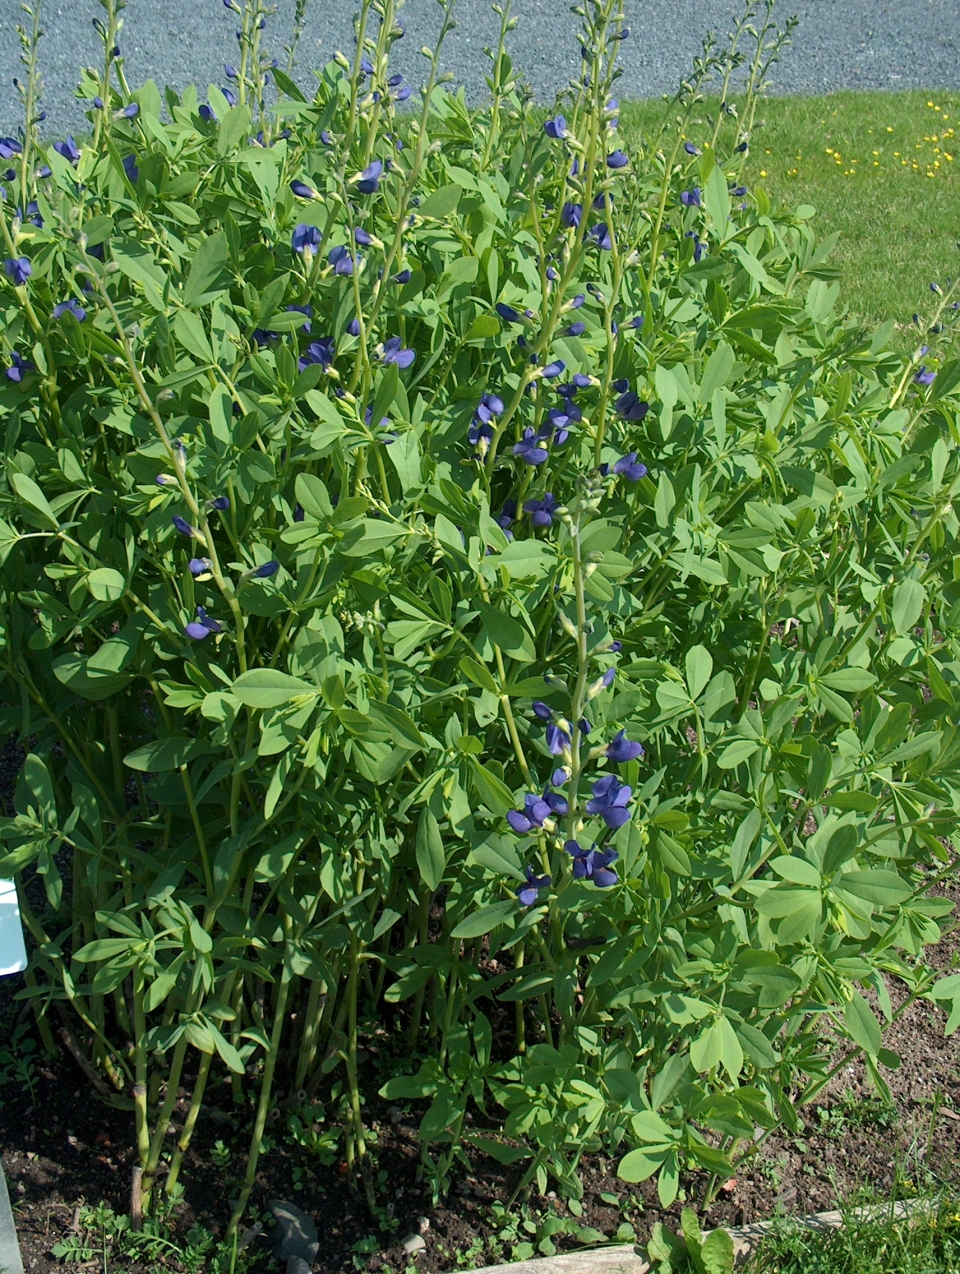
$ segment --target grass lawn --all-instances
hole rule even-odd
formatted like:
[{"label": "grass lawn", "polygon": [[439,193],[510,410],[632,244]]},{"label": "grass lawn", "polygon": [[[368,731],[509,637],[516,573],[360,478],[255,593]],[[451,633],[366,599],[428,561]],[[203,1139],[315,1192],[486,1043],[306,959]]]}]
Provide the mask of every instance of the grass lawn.
[{"label": "grass lawn", "polygon": [[[820,97],[770,97],[760,104],[744,174],[745,185],[765,188],[775,202],[792,206],[809,203],[817,209],[816,226],[821,237],[837,229],[842,235],[832,260],[843,270],[841,297],[857,316],[874,325],[891,318],[909,325],[913,312],[929,312],[931,280],[943,285],[960,270],[960,92],[842,92]],[[658,100],[626,104],[622,113],[623,131],[630,137],[639,129],[648,139],[663,115],[665,104]],[[686,130],[695,144],[709,133],[705,118],[713,105],[707,101],[702,107],[703,123]],[[912,348],[915,342],[904,332],[903,346]]]},{"label": "grass lawn", "polygon": [[876,1214],[867,1220],[849,1211],[844,1228],[825,1235],[785,1222],[776,1228],[747,1266],[744,1274],[957,1274],[960,1269],[960,1221],[956,1206],[945,1199],[932,1198],[930,1212],[918,1215],[909,1221]]}]

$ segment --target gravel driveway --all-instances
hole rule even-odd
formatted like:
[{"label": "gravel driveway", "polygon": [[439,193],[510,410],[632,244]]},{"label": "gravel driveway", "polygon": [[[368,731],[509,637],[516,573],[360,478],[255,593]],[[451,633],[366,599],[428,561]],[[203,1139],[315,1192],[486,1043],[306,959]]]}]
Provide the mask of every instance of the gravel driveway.
[{"label": "gravel driveway", "polygon": [[[823,93],[838,89],[960,88],[960,0],[781,0],[781,16],[797,11],[801,24],[776,73],[776,90],[783,93]],[[121,42],[131,85],[148,77],[180,87],[193,80],[204,86],[212,79],[223,84],[223,62],[235,60],[235,17],[217,0],[129,0]],[[707,30],[727,31],[739,0],[626,0],[631,38],[625,45],[620,95],[649,96],[672,90],[689,68]],[[83,126],[83,115],[72,93],[79,65],[98,61],[92,19],[102,12],[95,0],[45,0],[43,58],[47,128],[52,134]],[[512,42],[515,64],[523,68],[539,96],[548,100],[573,75],[578,59],[569,0],[513,0],[520,21]],[[482,49],[496,39],[496,19],[487,0],[458,0],[458,25],[445,50],[445,66],[475,94],[480,91],[486,65]],[[326,61],[337,48],[350,48],[356,0],[311,0],[307,32],[298,57],[300,81],[309,85],[309,69]],[[21,18],[19,0],[0,0],[0,132],[12,132],[19,120],[18,102],[11,81],[20,72],[15,24]],[[439,24],[436,0],[408,0],[401,13],[408,35],[396,46],[398,67],[416,83],[424,63],[416,50],[432,40]],[[278,13],[271,23],[274,49],[279,56],[290,29],[293,0],[279,0]]]}]

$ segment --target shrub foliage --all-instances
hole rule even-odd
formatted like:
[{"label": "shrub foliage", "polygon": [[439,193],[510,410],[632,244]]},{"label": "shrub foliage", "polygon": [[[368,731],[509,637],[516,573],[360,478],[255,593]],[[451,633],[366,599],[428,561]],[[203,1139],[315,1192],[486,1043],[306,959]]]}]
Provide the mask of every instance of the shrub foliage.
[{"label": "shrub foliage", "polygon": [[[685,1169],[718,1175],[858,1052],[882,1088],[891,973],[916,997],[960,1002],[957,977],[936,982],[921,958],[951,906],[928,892],[949,860],[942,843],[957,810],[960,589],[954,579],[960,364],[919,372],[845,317],[810,207],[783,212],[739,182],[752,119],[777,33],[760,27],[737,110],[732,83],[752,28],[741,23],[738,48],[707,52],[653,136],[622,140],[611,98],[624,28],[619,0],[589,0],[582,13],[582,73],[544,123],[510,65],[508,5],[482,108],[445,89],[434,49],[416,111],[387,61],[400,29],[392,0],[363,0],[356,53],[326,65],[310,98],[279,68],[270,105],[258,3],[241,10],[241,63],[228,90],[129,90],[116,49],[118,5],[105,3],[103,72],[84,74],[91,135],[48,146],[37,140],[36,38],[27,33],[27,126],[10,151],[0,221],[3,236],[0,538],[3,724],[28,746],[0,866],[16,879],[34,950],[26,995],[64,1018],[95,1082],[133,1110],[147,1202],[163,1155],[173,1191],[212,1067],[258,1083],[250,1156],[234,1226],[252,1189],[264,1127],[280,1093],[338,1083],[346,1160],[372,1193],[357,1039],[383,1021],[382,1048],[420,1053],[419,1070],[387,1080],[384,1097],[423,1098],[423,1166],[439,1192],[469,1149],[522,1165],[518,1180],[577,1194],[580,1155],[606,1145],[629,1182],[657,1174],[661,1200],[672,1202]],[[716,73],[726,96],[716,120],[698,115],[701,86]],[[174,1150],[164,1141],[181,1086],[194,1094]]]}]

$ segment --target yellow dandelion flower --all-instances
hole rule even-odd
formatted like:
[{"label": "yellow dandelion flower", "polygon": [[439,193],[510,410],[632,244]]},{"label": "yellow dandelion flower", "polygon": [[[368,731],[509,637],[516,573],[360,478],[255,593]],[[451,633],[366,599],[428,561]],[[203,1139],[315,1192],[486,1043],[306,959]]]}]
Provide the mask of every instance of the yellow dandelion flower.
[{"label": "yellow dandelion flower", "polygon": [[886,131],[889,132],[893,132],[894,130],[895,129],[891,126],[886,126]]},{"label": "yellow dandelion flower", "polygon": [[765,178],[768,175],[766,170],[761,170],[760,172],[760,176]]}]

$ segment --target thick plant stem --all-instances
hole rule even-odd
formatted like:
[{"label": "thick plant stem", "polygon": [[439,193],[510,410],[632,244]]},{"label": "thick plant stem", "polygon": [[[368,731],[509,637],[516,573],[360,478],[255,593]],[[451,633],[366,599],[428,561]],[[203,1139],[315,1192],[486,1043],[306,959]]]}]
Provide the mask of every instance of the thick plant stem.
[{"label": "thick plant stem", "polygon": [[148,1066],[147,1054],[143,1042],[146,1032],[146,1025],[143,987],[138,985],[134,989],[134,1036],[135,1058],[135,1081],[133,1091],[135,1106],[136,1134],[140,1167],[145,1170],[149,1157],[150,1145],[147,1104]]},{"label": "thick plant stem", "polygon": [[192,1137],[202,1106],[205,1089],[212,1062],[212,1053],[202,1053],[201,1059],[188,1113],[173,1157],[165,1184],[165,1192],[171,1195],[174,1190],[185,1154],[189,1148]]},{"label": "thick plant stem", "polygon": [[187,1047],[186,1037],[182,1035],[175,1046],[167,1083],[167,1088],[144,1169],[143,1186],[144,1210],[148,1211],[153,1189],[156,1172],[165,1139],[177,1100],[180,1080]]},{"label": "thick plant stem", "polygon": [[368,1205],[373,1210],[375,1202],[372,1185],[365,1170],[366,1145],[363,1131],[361,1100],[359,1088],[357,1057],[357,1046],[359,967],[361,955],[358,937],[352,933],[350,953],[351,960],[347,993],[348,1017],[348,1038],[345,1058],[348,1078],[350,1111],[350,1135],[347,1139],[347,1157],[348,1167],[361,1176]]},{"label": "thick plant stem", "polygon": [[305,1022],[300,1047],[294,1081],[294,1090],[303,1088],[306,1077],[313,1065],[316,1055],[318,1045],[320,1024],[326,1003],[328,987],[324,979],[313,979],[311,983],[305,1015]]},{"label": "thick plant stem", "polygon": [[283,920],[286,942],[285,958],[278,992],[269,1050],[265,1059],[261,1089],[248,1156],[246,1170],[240,1193],[225,1235],[227,1241],[235,1234],[255,1182],[258,1161],[272,1094],[272,1087],[276,1064],[279,1053],[291,978],[292,934],[292,923],[289,916],[284,915]]}]

